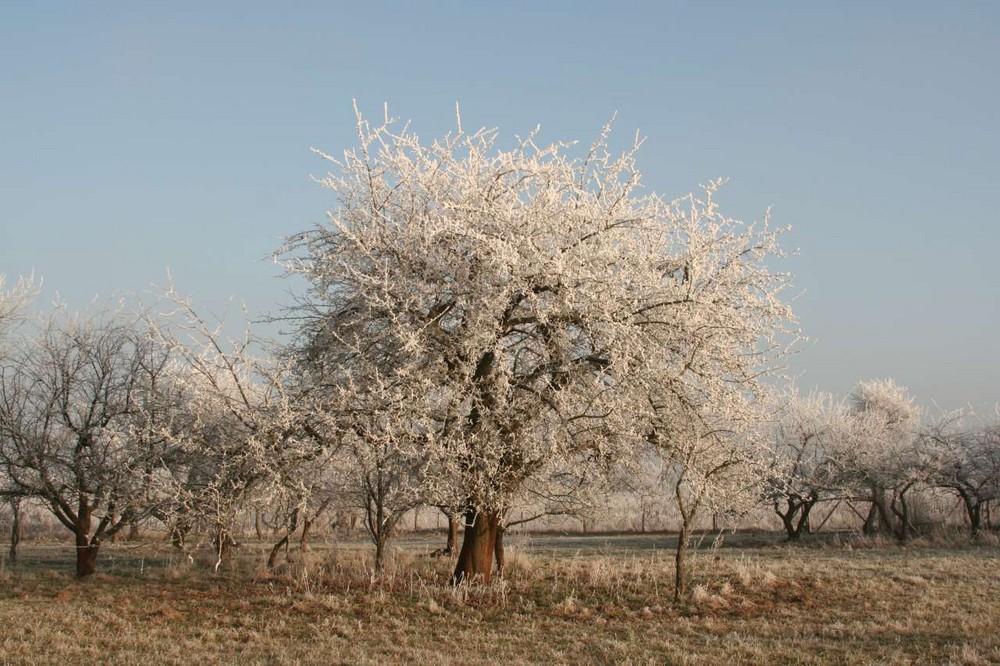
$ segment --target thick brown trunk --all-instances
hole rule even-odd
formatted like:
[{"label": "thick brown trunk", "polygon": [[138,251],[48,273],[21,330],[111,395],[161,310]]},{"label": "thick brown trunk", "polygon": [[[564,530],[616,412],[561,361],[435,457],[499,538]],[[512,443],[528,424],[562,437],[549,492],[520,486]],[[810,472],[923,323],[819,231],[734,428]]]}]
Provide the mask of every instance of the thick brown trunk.
[{"label": "thick brown trunk", "polygon": [[76,572],[78,577],[85,577],[94,574],[96,570],[96,564],[99,546],[98,544],[79,545],[80,539],[78,538],[76,565]]},{"label": "thick brown trunk", "polygon": [[815,496],[813,496],[803,502],[801,510],[801,515],[797,525],[796,531],[799,535],[804,532],[808,534],[812,533],[811,520],[810,518],[811,512],[818,500]]},{"label": "thick brown trunk", "polygon": [[277,559],[281,549],[288,544],[290,534],[287,534],[273,546],[269,554],[266,565],[268,569],[274,569],[277,563]]},{"label": "thick brown trunk", "polygon": [[138,522],[134,521],[129,523],[129,530],[127,538],[129,542],[138,540],[140,536],[140,528]]},{"label": "thick brown trunk", "polygon": [[[75,538],[76,550],[76,575],[81,578],[94,574],[96,570],[96,563],[99,545],[96,539],[92,540],[89,536],[90,520],[90,512],[89,507],[80,511]],[[81,510],[84,505],[81,501]]]},{"label": "thick brown trunk", "polygon": [[812,494],[804,498],[798,495],[786,496],[786,507],[783,511],[777,499],[774,504],[774,510],[781,517],[786,533],[788,541],[799,541],[803,532],[810,533],[809,516],[813,507],[818,500],[816,495]]},{"label": "thick brown trunk", "polygon": [[452,579],[452,584],[456,585],[466,582],[480,582],[486,584],[491,583],[497,534],[500,523],[500,517],[496,512],[478,511],[471,508],[466,514],[466,522],[462,547]]},{"label": "thick brown trunk", "polygon": [[85,577],[95,573],[99,542],[96,538],[91,539],[90,534],[92,510],[85,497],[81,497],[78,506],[75,537],[76,551],[76,571],[78,577]]},{"label": "thick brown trunk", "polygon": [[794,517],[798,509],[793,499],[789,497],[786,500],[787,507],[783,510],[778,499],[774,501],[774,511],[781,518],[786,534],[787,541],[799,540],[799,534],[795,528]]},{"label": "thick brown trunk", "polygon": [[973,536],[978,536],[981,528],[981,503],[976,503],[971,512],[970,519],[971,532]]}]

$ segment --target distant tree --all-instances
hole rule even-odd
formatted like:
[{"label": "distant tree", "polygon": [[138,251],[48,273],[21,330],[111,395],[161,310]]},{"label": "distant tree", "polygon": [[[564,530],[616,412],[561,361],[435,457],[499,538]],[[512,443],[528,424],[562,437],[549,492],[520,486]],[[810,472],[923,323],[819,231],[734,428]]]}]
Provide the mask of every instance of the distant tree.
[{"label": "distant tree", "polygon": [[947,416],[923,431],[921,438],[931,470],[930,477],[933,485],[952,491],[961,498],[972,535],[978,537],[983,527],[984,511],[991,501],[1000,500],[1000,424],[986,424],[971,428],[962,428],[960,419],[954,416]]},{"label": "distant tree", "polygon": [[[6,290],[6,276],[0,273],[0,360],[4,359],[8,351],[8,338],[12,330],[23,318],[27,307],[37,293],[38,289],[33,276],[19,279],[12,288]],[[23,494],[5,475],[0,464],[0,498],[7,506],[11,515],[11,527],[8,553],[12,562],[16,562],[23,529],[21,515]]]},{"label": "distant tree", "polygon": [[766,482],[764,486],[765,497],[782,521],[788,540],[799,540],[803,532],[808,532],[811,510],[822,500],[839,493],[839,465],[830,455],[837,441],[843,434],[847,413],[843,404],[835,401],[829,394],[815,392],[805,396],[792,391],[777,408],[778,414],[773,440],[770,447]]},{"label": "distant tree", "polygon": [[[291,362],[275,353],[268,353],[267,344],[246,332],[242,338],[226,338],[222,321],[212,324],[197,312],[191,301],[170,288],[165,297],[173,311],[159,321],[156,328],[159,340],[172,351],[175,362],[172,378],[184,398],[186,419],[178,421],[169,436],[171,446],[170,467],[174,484],[173,505],[160,516],[171,525],[176,544],[182,545],[190,529],[197,523],[210,525],[217,553],[217,567],[227,557],[234,542],[233,529],[237,516],[253,506],[290,507],[282,516],[290,535],[300,524],[314,518],[307,508],[314,505],[314,483],[319,483],[328,455],[319,410],[313,409],[291,370]],[[275,547],[275,553],[287,538]]]},{"label": "distant tree", "polygon": [[119,310],[88,317],[72,316],[57,310],[36,338],[26,340],[3,362],[0,395],[0,463],[17,493],[42,500],[59,521],[76,536],[76,575],[83,577],[94,573],[100,544],[127,525],[151,513],[164,501],[160,461],[165,450],[161,431],[173,412],[160,388],[168,369],[169,354],[152,337],[137,318]]},{"label": "distant tree", "polygon": [[661,421],[725,413],[755,381],[777,354],[776,334],[791,314],[778,295],[786,279],[769,271],[763,262],[777,250],[775,233],[746,227],[720,215],[710,195],[673,202],[638,192],[640,176],[633,160],[638,143],[620,156],[609,151],[606,131],[585,155],[573,159],[566,144],[538,145],[534,132],[508,150],[496,149],[496,131],[458,132],[426,144],[406,128],[394,130],[391,121],[372,127],[358,114],[359,147],[330,160],[336,171],[322,181],[338,197],[327,223],[293,237],[286,248],[289,270],[306,276],[312,287],[292,313],[301,320],[298,350],[311,363],[337,369],[343,385],[406,396],[408,434],[420,436],[435,474],[424,476],[431,496],[436,484],[466,497],[465,534],[453,581],[490,580],[497,538],[513,500],[529,480],[549,478],[562,468],[605,467],[650,434],[640,421],[653,391]]},{"label": "distant tree", "polygon": [[920,412],[906,389],[887,379],[859,383],[849,398],[850,421],[833,454],[842,470],[844,482],[851,485],[872,506],[864,527],[866,534],[881,529],[901,540],[909,539],[915,532],[911,500],[912,492],[927,480],[927,468],[917,440]]}]

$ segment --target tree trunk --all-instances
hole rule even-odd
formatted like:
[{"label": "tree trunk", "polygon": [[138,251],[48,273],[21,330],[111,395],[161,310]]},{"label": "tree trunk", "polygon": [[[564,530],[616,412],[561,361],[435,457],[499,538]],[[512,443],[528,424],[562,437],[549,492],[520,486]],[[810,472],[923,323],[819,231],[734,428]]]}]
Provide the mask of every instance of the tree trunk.
[{"label": "tree trunk", "polygon": [[863,526],[863,534],[866,536],[871,536],[878,532],[879,514],[876,500],[873,499],[870,505],[868,515],[865,519]]},{"label": "tree trunk", "polygon": [[502,524],[498,524],[496,531],[494,546],[494,552],[496,564],[496,568],[498,577],[502,577],[504,575],[505,567],[505,552],[503,540],[504,534],[504,528]]},{"label": "tree trunk", "polygon": [[970,529],[973,537],[977,537],[981,529],[982,517],[982,502],[978,501],[973,495],[963,490],[959,490],[960,495],[964,503],[967,512],[967,516],[970,522]]},{"label": "tree trunk", "polygon": [[682,519],[682,523],[678,538],[677,547],[675,555],[675,584],[674,597],[675,601],[679,600],[686,596],[689,578],[688,563],[687,561],[691,535],[691,521]]},{"label": "tree trunk", "polygon": [[282,539],[275,544],[269,554],[267,562],[267,568],[272,569],[276,566],[277,558],[281,548],[287,546],[292,535],[297,529],[299,509],[297,508],[293,510],[288,522],[286,532]]},{"label": "tree trunk", "polygon": [[87,538],[77,535],[77,546],[76,569],[77,576],[81,578],[92,575],[96,572],[96,564],[99,546],[97,543],[87,543]]},{"label": "tree trunk", "polygon": [[386,538],[384,533],[381,533],[374,538],[375,551],[374,570],[375,574],[381,574],[384,568]]},{"label": "tree trunk", "polygon": [[496,540],[500,522],[500,515],[494,511],[480,511],[470,508],[466,513],[466,522],[462,547],[451,582],[456,585],[466,582],[480,582],[486,584],[491,583]]},{"label": "tree trunk", "polygon": [[81,496],[79,500],[75,534],[76,552],[76,568],[77,576],[81,578],[94,574],[96,570],[96,562],[99,545],[98,538],[90,539],[92,509],[85,497]]},{"label": "tree trunk", "polygon": [[140,535],[140,527],[138,521],[131,521],[129,524],[129,530],[127,540],[131,542],[139,539]]},{"label": "tree trunk", "polygon": [[787,508],[783,511],[778,500],[774,500],[774,511],[781,518],[786,534],[787,541],[795,541],[799,540],[800,535],[795,525],[794,518],[798,511],[799,507],[791,497],[786,497]]},{"label": "tree trunk", "polygon": [[287,545],[290,535],[287,534],[273,546],[269,554],[266,565],[268,569],[274,569],[276,565],[278,555],[283,547]]},{"label": "tree trunk", "polygon": [[255,509],[254,516],[254,523],[255,533],[258,541],[262,541],[264,538],[264,526],[263,519],[261,514],[261,510],[259,507]]},{"label": "tree trunk", "polygon": [[904,542],[917,533],[913,522],[912,513],[907,493],[913,485],[909,485],[900,490],[893,490],[890,504],[889,506],[891,513],[885,514],[884,518],[890,522],[889,527],[898,540]]},{"label": "tree trunk", "polygon": [[300,549],[304,552],[310,549],[308,542],[310,535],[313,522],[308,516],[304,518],[302,530],[300,537]]},{"label": "tree trunk", "polygon": [[801,507],[801,513],[795,531],[797,540],[803,532],[811,533],[810,516],[812,508],[814,507],[818,500],[815,496],[811,496],[807,499],[803,500]]},{"label": "tree trunk", "polygon": [[9,556],[11,563],[16,563],[18,555],[18,547],[23,535],[23,527],[21,519],[21,498],[12,498],[9,503],[12,511],[12,520],[10,538]]},{"label": "tree trunk", "polygon": [[458,542],[459,526],[461,522],[461,512],[446,513],[448,517],[448,536],[445,554],[452,555],[458,551]]}]

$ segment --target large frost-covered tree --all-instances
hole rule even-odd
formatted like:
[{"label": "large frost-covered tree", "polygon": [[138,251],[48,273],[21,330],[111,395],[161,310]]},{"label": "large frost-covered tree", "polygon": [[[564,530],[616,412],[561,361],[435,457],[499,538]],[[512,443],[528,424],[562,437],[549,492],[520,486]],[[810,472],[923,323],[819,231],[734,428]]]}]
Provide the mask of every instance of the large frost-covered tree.
[{"label": "large frost-covered tree", "polygon": [[[764,261],[777,251],[775,233],[746,226],[720,215],[711,195],[669,201],[642,190],[634,159],[639,142],[617,156],[609,149],[606,130],[588,151],[576,152],[569,143],[539,144],[536,132],[501,149],[496,130],[461,131],[427,143],[389,121],[373,127],[358,114],[359,146],[329,159],[333,170],[322,182],[337,198],[326,222],[291,238],[284,250],[289,270],[307,277],[312,287],[294,309],[301,322],[295,349],[315,390],[330,394],[330,405],[350,422],[381,423],[390,414],[395,433],[424,449],[423,491],[465,498],[465,537],[453,580],[491,579],[494,546],[506,511],[524,485],[569,469],[608,468],[626,450],[654,436],[665,451],[671,447],[666,425],[676,419],[742,425],[758,379],[782,348],[777,336],[792,315],[779,296],[785,278],[769,271]],[[699,434],[719,441],[727,437],[696,424]]]}]

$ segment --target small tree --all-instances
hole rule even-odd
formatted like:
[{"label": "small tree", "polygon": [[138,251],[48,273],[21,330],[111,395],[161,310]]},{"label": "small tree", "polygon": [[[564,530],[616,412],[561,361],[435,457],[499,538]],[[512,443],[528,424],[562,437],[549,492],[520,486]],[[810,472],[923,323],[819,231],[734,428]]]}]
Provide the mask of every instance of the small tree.
[{"label": "small tree", "polygon": [[869,534],[880,527],[900,540],[909,539],[915,532],[911,502],[912,491],[927,480],[927,468],[916,438],[920,415],[918,409],[905,388],[888,379],[860,383],[850,396],[850,419],[834,453],[844,474],[844,480],[872,504],[864,529]]},{"label": "small tree", "polygon": [[965,430],[960,428],[960,420],[954,417],[945,417],[925,430],[921,435],[921,443],[927,455],[931,471],[931,481],[935,486],[952,491],[962,499],[972,536],[978,536],[982,530],[984,509],[993,501],[1000,498],[1000,425],[988,424]]},{"label": "small tree", "polygon": [[58,520],[76,536],[76,575],[83,577],[94,573],[100,544],[131,523],[154,511],[164,499],[159,471],[164,448],[160,421],[169,417],[171,409],[159,387],[168,367],[169,353],[155,342],[138,320],[119,310],[90,318],[66,316],[63,312],[54,313],[37,339],[27,341],[3,364],[0,394],[0,460],[17,493],[41,499]]},{"label": "small tree", "polygon": [[744,435],[730,425],[707,419],[701,423],[691,422],[679,427],[664,427],[655,431],[652,440],[663,459],[663,483],[673,497],[681,520],[675,554],[675,599],[680,599],[687,595],[690,573],[688,554],[694,529],[698,519],[707,512],[737,514],[745,513],[755,507],[764,476],[760,465],[763,457],[762,443],[754,438],[749,428]]},{"label": "small tree", "polygon": [[764,488],[766,500],[772,504],[774,511],[781,519],[789,541],[799,540],[804,530],[808,532],[811,511],[816,504],[838,490],[839,467],[829,454],[837,439],[842,436],[846,415],[845,407],[827,394],[815,392],[805,396],[793,392],[779,409]]},{"label": "small tree", "polygon": [[319,481],[328,454],[321,423],[321,412],[310,407],[310,401],[291,371],[291,361],[276,354],[260,353],[269,345],[247,333],[240,339],[229,339],[223,336],[223,321],[212,325],[196,311],[190,300],[177,294],[171,286],[166,295],[173,310],[156,328],[160,341],[172,350],[177,362],[172,376],[184,398],[186,417],[169,433],[174,502],[163,517],[171,523],[176,543],[181,545],[188,530],[198,521],[211,524],[220,565],[233,542],[232,528],[238,513],[253,505],[289,505],[288,524],[311,518],[300,510],[310,505],[313,483]]}]

